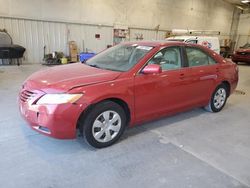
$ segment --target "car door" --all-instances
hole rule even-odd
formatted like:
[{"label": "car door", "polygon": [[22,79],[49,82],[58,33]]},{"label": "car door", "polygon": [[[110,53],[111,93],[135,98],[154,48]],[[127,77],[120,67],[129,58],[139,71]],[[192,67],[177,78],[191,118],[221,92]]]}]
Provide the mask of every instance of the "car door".
[{"label": "car door", "polygon": [[152,57],[146,64],[159,64],[162,68],[162,72],[158,74],[148,74],[138,73],[135,77],[134,81],[135,103],[135,110],[136,120],[140,122],[155,117],[161,116],[166,113],[180,109],[184,105],[188,98],[186,94],[187,87],[191,82],[191,75],[188,69],[183,68],[183,60],[182,51],[183,51],[181,47],[168,47],[161,50]]},{"label": "car door", "polygon": [[212,89],[214,88],[219,72],[218,65],[215,60],[211,57],[204,51],[199,48],[195,47],[188,47],[187,45],[186,50],[186,55],[188,63],[188,65],[190,68],[192,76],[192,88],[190,92],[191,95],[192,93],[192,97],[189,101],[193,104],[200,104],[206,101],[210,97]]}]

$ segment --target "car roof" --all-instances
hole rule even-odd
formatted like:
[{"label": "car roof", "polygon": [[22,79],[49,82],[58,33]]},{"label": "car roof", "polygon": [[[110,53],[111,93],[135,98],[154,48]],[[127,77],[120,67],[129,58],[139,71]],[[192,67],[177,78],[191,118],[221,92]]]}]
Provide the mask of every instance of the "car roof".
[{"label": "car roof", "polygon": [[159,40],[155,41],[138,41],[124,42],[123,44],[131,45],[135,45],[150,46],[156,47],[157,46],[164,46],[173,45],[177,45],[177,46],[185,44],[183,42],[175,41]]},{"label": "car roof", "polygon": [[158,40],[154,41],[136,41],[124,42],[120,44],[131,45],[146,46],[159,47],[176,46],[183,46],[196,47],[204,49],[205,51],[209,48],[207,48],[199,44],[188,43],[180,41],[173,41],[161,40]]}]

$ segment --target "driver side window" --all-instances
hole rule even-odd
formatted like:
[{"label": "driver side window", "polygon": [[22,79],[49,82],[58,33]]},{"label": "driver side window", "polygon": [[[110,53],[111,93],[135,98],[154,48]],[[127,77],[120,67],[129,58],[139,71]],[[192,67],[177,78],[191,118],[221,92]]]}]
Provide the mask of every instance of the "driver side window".
[{"label": "driver side window", "polygon": [[180,48],[178,47],[170,47],[163,49],[156,54],[149,62],[149,64],[157,64],[161,66],[162,68],[162,70],[171,70],[181,68],[181,57]]}]

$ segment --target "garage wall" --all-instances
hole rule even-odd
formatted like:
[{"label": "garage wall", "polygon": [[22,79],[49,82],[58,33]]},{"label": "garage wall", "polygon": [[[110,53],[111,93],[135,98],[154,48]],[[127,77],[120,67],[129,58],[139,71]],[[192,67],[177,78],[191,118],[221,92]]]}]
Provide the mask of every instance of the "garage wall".
[{"label": "garage wall", "polygon": [[[0,0],[0,28],[6,28],[13,37],[15,43],[19,43],[27,48],[26,57],[28,62],[41,62],[43,55],[43,46],[46,45],[48,51],[59,51],[68,52],[67,45],[67,40],[76,40],[81,51],[83,50],[83,40],[85,47],[97,52],[105,48],[107,44],[112,44],[113,39],[112,27],[117,24],[126,25],[130,27],[130,38],[135,39],[136,33],[141,33],[145,39],[163,39],[165,34],[164,30],[171,29],[183,29],[214,30],[221,31],[223,36],[229,35],[232,20],[233,10],[233,6],[221,0],[180,0],[182,1],[171,0],[77,0]],[[94,39],[95,33],[101,34],[101,40]],[[160,24],[160,30],[157,34],[153,29]]]},{"label": "garage wall", "polygon": [[136,37],[136,36],[140,36],[138,35],[142,34],[144,40],[164,40],[166,37],[166,31],[162,30],[158,31],[158,32],[154,30],[143,29],[139,28],[139,29],[134,28],[130,28],[129,32],[130,40],[137,40]]},{"label": "garage wall", "polygon": [[161,29],[177,28],[190,29],[206,29],[219,30],[224,33],[229,33],[229,32],[233,10],[233,6],[221,0],[183,0],[179,1],[173,0],[21,0],[0,0],[0,15],[7,15],[11,17],[21,17],[38,19],[63,21],[85,23],[105,24],[112,25],[115,23],[120,23],[131,26],[153,28],[159,24]]},{"label": "garage wall", "polygon": [[[32,63],[37,62],[41,62],[43,58],[44,54],[44,46],[46,46],[45,53],[49,53],[53,51],[61,51],[68,55],[68,41],[76,41],[78,46],[79,52],[83,51],[96,52],[100,52],[108,46],[113,44],[113,27],[109,26],[100,26],[70,23],[54,22],[43,21],[23,19],[11,18],[6,18],[0,17],[0,28],[5,28],[12,37],[15,44],[20,44],[26,48],[25,57],[25,61]],[[138,33],[143,34],[144,39],[148,40],[157,39],[165,39],[165,32],[161,31],[157,32],[153,30],[143,29],[130,29],[130,40],[136,40],[136,34]],[[100,34],[101,38],[96,40],[95,34]]]},{"label": "garage wall", "polygon": [[240,17],[240,19],[238,29],[238,33],[239,35],[237,41],[237,48],[238,48],[243,45],[247,43],[247,42],[250,43],[250,14],[242,14]]},{"label": "garage wall", "polygon": [[[12,37],[15,44],[20,44],[26,48],[25,57],[25,62],[35,63],[42,62],[44,50],[44,46],[46,46],[46,53],[54,51],[61,51],[68,54],[68,41],[72,40],[76,41],[80,52],[87,48],[88,48],[88,51],[93,51],[98,52],[106,48],[107,45],[113,43],[113,27],[102,27],[86,25],[78,24],[51,22],[31,20],[20,19],[10,18],[0,18],[0,28],[5,28]],[[101,39],[95,39],[95,33],[101,34]]]}]

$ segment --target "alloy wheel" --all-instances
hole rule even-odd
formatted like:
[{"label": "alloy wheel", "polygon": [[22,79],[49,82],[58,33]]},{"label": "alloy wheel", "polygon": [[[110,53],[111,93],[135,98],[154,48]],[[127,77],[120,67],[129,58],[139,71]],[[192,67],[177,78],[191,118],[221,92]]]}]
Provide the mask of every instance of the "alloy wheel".
[{"label": "alloy wheel", "polygon": [[215,94],[214,97],[213,104],[214,102],[214,107],[218,109],[222,107],[224,104],[226,100],[227,94],[226,95],[226,90],[223,88],[219,88]]}]

